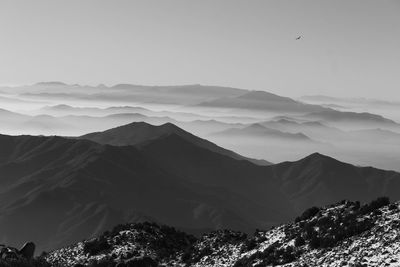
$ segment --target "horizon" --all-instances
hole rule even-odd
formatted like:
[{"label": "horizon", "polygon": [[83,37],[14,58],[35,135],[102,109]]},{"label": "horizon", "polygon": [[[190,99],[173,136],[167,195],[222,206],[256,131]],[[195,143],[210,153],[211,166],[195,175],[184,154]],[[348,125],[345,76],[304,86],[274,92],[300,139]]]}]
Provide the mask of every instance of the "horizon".
[{"label": "horizon", "polygon": [[216,3],[172,0],[159,2],[151,1],[71,1],[54,3],[48,0],[23,3],[14,1],[0,2],[0,23],[4,40],[0,46],[4,53],[0,62],[0,70],[3,74],[0,84],[29,84],[42,80],[62,80],[68,83],[91,84],[104,84],[131,83],[159,85],[206,84],[265,91],[293,97],[320,94],[338,97],[354,97],[362,95],[368,98],[377,98],[387,95],[398,101],[400,84],[396,70],[400,69],[400,32],[399,1],[343,1],[325,2],[310,0],[298,2],[276,1],[220,1]]},{"label": "horizon", "polygon": [[392,103],[396,103],[400,102],[400,100],[394,100],[389,98],[377,97],[352,96],[336,95],[315,93],[315,94],[290,95],[286,95],[270,90],[264,90],[248,88],[237,87],[231,86],[227,86],[215,84],[204,84],[200,83],[182,84],[150,84],[128,83],[116,83],[110,84],[102,83],[94,84],[87,83],[89,84],[70,83],[63,81],[47,80],[49,81],[40,81],[31,83],[11,84],[0,84],[0,88],[15,88],[29,86],[34,86],[43,83],[59,83],[63,84],[67,86],[75,86],[75,85],[83,87],[87,86],[90,87],[97,87],[104,86],[108,88],[111,88],[118,85],[127,85],[149,87],[157,87],[192,86],[203,86],[239,89],[243,90],[252,91],[260,91],[274,94],[280,96],[288,97],[301,102],[301,97],[330,97],[338,99],[349,100],[369,100],[382,101]]}]

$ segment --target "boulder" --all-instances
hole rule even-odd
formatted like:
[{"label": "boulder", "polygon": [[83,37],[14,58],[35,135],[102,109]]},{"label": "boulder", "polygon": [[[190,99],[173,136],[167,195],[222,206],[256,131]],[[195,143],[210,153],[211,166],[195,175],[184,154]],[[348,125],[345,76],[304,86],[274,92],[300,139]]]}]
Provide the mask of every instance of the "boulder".
[{"label": "boulder", "polygon": [[19,252],[24,258],[28,259],[32,259],[34,255],[35,249],[35,244],[32,242],[28,242],[26,243],[25,243],[19,251]]}]

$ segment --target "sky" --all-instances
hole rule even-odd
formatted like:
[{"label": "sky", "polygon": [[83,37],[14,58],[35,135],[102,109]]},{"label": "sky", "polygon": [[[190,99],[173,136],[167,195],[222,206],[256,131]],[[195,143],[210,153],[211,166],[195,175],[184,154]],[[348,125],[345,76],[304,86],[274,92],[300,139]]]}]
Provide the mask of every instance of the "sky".
[{"label": "sky", "polygon": [[0,84],[6,85],[27,84],[43,81],[59,81],[92,85],[126,83],[153,85],[195,84],[218,85],[267,91],[291,97],[317,94],[347,97],[363,97],[400,100],[400,1],[336,0],[261,1],[213,0],[162,0],[158,1],[112,0],[108,1],[96,0],[38,0],[32,1],[0,0]]}]

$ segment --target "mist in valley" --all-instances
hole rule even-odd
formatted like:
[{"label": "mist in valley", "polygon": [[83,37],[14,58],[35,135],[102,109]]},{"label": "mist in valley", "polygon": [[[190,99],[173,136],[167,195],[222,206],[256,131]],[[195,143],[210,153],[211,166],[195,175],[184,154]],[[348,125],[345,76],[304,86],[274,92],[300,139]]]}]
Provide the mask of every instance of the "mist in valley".
[{"label": "mist in valley", "polygon": [[146,122],[153,125],[171,123],[193,134],[211,141],[218,145],[250,158],[261,159],[275,163],[298,160],[314,152],[319,152],[356,165],[369,166],[392,170],[400,170],[400,125],[396,122],[400,115],[395,112],[397,105],[377,105],[383,101],[344,99],[329,97],[304,97],[297,100],[264,92],[214,86],[189,85],[185,86],[140,86],[136,85],[96,86],[69,85],[61,82],[42,82],[32,85],[0,88],[0,97],[2,134],[18,135],[56,135],[74,137],[105,130],[134,122]]}]

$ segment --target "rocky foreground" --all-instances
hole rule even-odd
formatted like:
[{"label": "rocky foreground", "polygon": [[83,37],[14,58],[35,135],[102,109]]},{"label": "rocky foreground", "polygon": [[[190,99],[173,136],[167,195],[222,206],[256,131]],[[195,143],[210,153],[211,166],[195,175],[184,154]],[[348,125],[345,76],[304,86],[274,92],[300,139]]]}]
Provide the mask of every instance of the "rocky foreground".
[{"label": "rocky foreground", "polygon": [[400,216],[399,203],[390,204],[388,198],[381,198],[361,206],[359,202],[343,201],[333,205],[321,208],[313,207],[307,210],[292,223],[285,224],[268,230],[257,230],[252,237],[240,232],[225,230],[219,230],[203,235],[200,239],[179,231],[171,227],[149,223],[143,223],[120,225],[96,238],[80,242],[74,245],[50,252],[45,257],[46,261],[53,266],[211,266],[324,266],[400,266]]}]

